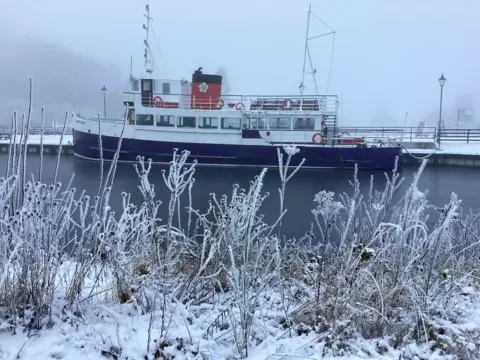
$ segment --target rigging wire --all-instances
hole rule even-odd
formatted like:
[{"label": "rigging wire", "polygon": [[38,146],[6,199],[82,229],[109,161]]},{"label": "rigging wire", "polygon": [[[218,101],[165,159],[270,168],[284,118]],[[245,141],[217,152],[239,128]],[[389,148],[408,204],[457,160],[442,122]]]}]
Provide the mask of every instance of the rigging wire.
[{"label": "rigging wire", "polygon": [[[152,27],[152,32],[155,44],[156,47],[159,54],[160,59],[161,63],[163,69],[165,74],[167,74],[167,72],[165,64],[160,48],[156,35],[153,25]],[[156,61],[154,60],[155,68],[156,66]]]},{"label": "rigging wire", "polygon": [[313,63],[311,57],[310,50],[308,46],[308,41],[313,39],[322,37],[330,35],[333,35],[330,60],[328,75],[326,84],[325,93],[324,95],[327,95],[331,82],[333,70],[333,63],[335,48],[336,32],[331,27],[312,12],[308,12],[312,15],[326,27],[330,30],[330,32],[310,37],[309,38],[307,33],[306,55],[308,55],[312,73],[312,75],[315,87],[316,93],[318,96],[317,84],[315,76],[316,72],[313,67]]},{"label": "rigging wire", "polygon": [[325,91],[325,95],[327,95],[329,89],[333,67],[333,63],[335,46],[335,38],[336,34],[337,33],[333,32],[333,38],[332,42],[331,55],[329,71],[327,83]]}]

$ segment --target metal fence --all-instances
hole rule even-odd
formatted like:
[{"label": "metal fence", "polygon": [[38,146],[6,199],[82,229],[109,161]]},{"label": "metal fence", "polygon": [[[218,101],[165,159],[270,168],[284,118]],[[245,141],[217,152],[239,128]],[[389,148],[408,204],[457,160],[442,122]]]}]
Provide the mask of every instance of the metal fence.
[{"label": "metal fence", "polygon": [[[63,131],[63,128],[50,128],[44,127],[43,130],[43,134],[46,135],[61,135]],[[4,127],[2,129],[0,126],[0,138],[10,138],[13,129]],[[32,135],[41,135],[42,133],[42,128],[40,127],[30,127],[29,130],[29,134]],[[72,129],[71,127],[67,127],[66,129],[65,127],[65,134],[67,135],[71,135],[73,134]],[[22,131],[18,130],[17,131],[17,135],[21,135]]]},{"label": "metal fence", "polygon": [[387,140],[405,142],[435,142],[440,134],[440,142],[473,143],[480,143],[480,129],[440,129],[439,133],[436,127],[350,127],[338,128],[338,134],[341,135],[343,134],[353,136],[369,138],[377,138],[383,140]]},{"label": "metal fence", "polygon": [[449,142],[470,143],[476,143],[480,142],[480,129],[441,129],[440,134],[440,138],[441,142]]}]

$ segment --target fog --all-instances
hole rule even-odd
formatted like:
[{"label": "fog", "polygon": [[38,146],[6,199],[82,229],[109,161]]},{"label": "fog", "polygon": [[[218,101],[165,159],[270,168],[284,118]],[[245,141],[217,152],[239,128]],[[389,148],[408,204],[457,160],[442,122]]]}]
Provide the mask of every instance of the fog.
[{"label": "fog", "polygon": [[[340,126],[402,125],[408,111],[408,125],[417,125],[419,121],[427,121],[427,126],[435,126],[438,119],[440,88],[437,80],[443,72],[447,80],[444,89],[444,121],[448,127],[455,127],[457,107],[474,107],[475,127],[479,124],[480,80],[480,2],[476,0],[447,0],[399,1],[367,0],[361,1],[338,0],[334,1],[312,1],[312,12],[336,31],[331,74],[332,36],[325,36],[309,43],[321,93],[338,94],[341,106]],[[47,123],[62,122],[66,109],[89,117],[103,111],[102,85],[107,87],[107,117],[122,117],[121,93],[130,73],[130,55],[133,59],[135,75],[143,75],[144,2],[121,0],[84,1],[44,0],[3,0],[0,18],[0,124],[8,126],[13,111],[26,112],[29,77],[34,79],[34,121],[38,122],[41,106],[46,107]],[[232,94],[298,94],[301,83],[308,0],[245,0],[237,4],[218,0],[150,1],[154,32],[150,40],[156,63],[154,76],[162,78],[190,79],[192,72],[201,65],[206,72],[216,73],[219,68],[225,68]],[[320,21],[312,17],[310,37],[329,31]],[[307,73],[305,93],[314,93],[311,78]]]}]

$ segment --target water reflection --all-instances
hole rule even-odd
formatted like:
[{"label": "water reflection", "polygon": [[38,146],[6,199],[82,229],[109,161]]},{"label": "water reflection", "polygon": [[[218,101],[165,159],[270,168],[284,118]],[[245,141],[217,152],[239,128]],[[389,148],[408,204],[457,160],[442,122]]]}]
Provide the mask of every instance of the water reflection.
[{"label": "water reflection", "polygon": [[[310,209],[314,207],[313,197],[319,190],[326,190],[336,192],[352,192],[348,182],[352,179],[353,171],[311,170],[302,170],[294,176],[288,185],[284,206],[289,210],[282,224],[285,236],[301,236],[308,229],[313,218]],[[428,197],[429,201],[440,206],[447,202],[452,191],[456,191],[466,208],[479,208],[478,180],[480,176],[480,169],[444,168],[427,168],[419,184],[420,190],[429,190]],[[242,187],[248,187],[251,180],[260,173],[261,169],[245,168],[219,168],[197,167],[195,177],[195,183],[192,195],[194,208],[205,211],[212,191],[218,195],[231,193],[233,184],[237,183]],[[77,159],[71,156],[66,156],[61,159],[60,171],[57,179],[66,185],[74,173],[73,186],[77,188],[79,194],[82,189],[93,196],[97,192],[100,174],[99,163]],[[121,212],[121,200],[120,193],[124,191],[132,194],[132,200],[138,204],[141,200],[141,195],[138,189],[139,182],[132,164],[118,164],[111,201],[112,208]],[[264,184],[264,190],[271,193],[262,206],[262,212],[267,223],[273,223],[279,214],[278,188],[280,184],[278,169],[270,168],[267,173]],[[157,198],[164,202],[160,209],[160,216],[165,219],[169,193],[163,182],[161,170],[168,167],[154,164],[149,179],[155,186]],[[370,176],[375,176],[374,188],[381,191],[385,184],[384,172],[373,172],[363,171],[358,174],[362,191],[366,194],[369,188]],[[44,156],[43,181],[52,181],[55,167],[55,156]],[[28,157],[27,167],[29,173],[38,174],[39,156],[33,155]],[[401,190],[406,188],[412,179],[415,168],[404,168],[401,175],[406,178]],[[0,163],[6,168],[7,156],[0,156]],[[104,168],[105,177],[109,169],[110,163],[105,163]]]}]

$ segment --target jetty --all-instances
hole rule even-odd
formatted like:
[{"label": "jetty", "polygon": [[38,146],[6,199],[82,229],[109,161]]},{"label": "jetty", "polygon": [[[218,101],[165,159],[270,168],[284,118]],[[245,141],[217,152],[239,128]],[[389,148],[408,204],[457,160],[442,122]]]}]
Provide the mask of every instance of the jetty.
[{"label": "jetty", "polygon": [[[73,134],[67,134],[63,135],[63,140],[61,133],[59,134],[48,134],[44,135],[36,134],[28,134],[26,141],[27,145],[27,153],[35,154],[39,154],[42,148],[44,154],[57,154],[60,147],[60,143],[62,144],[61,153],[66,155],[70,154],[73,155]],[[12,139],[10,134],[6,135],[3,131],[0,135],[0,153],[8,153],[11,145],[15,144],[19,145],[25,143],[25,139],[21,139],[21,134],[18,134]]]}]

